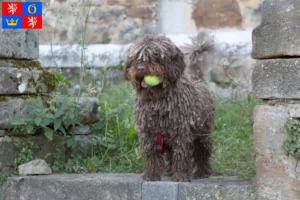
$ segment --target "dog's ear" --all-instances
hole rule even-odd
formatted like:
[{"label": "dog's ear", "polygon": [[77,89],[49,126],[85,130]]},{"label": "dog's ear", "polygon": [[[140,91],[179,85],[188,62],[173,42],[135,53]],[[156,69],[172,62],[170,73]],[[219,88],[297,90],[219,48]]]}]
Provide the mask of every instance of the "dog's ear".
[{"label": "dog's ear", "polygon": [[129,59],[128,59],[124,62],[123,67],[123,76],[125,80],[130,80],[129,71],[129,70],[131,66]]},{"label": "dog's ear", "polygon": [[167,77],[170,82],[176,82],[180,77],[183,73],[186,66],[186,65],[184,61],[184,56],[182,52],[179,48],[176,47],[176,54],[169,59],[166,64],[165,63]]}]

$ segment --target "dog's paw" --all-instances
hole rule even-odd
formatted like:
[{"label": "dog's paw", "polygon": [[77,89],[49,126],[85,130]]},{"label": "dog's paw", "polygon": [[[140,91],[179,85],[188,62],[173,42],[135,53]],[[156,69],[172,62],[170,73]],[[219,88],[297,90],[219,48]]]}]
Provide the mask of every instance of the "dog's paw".
[{"label": "dog's paw", "polygon": [[191,181],[191,177],[183,175],[178,174],[174,174],[172,177],[172,181],[179,182],[190,182]]},{"label": "dog's paw", "polygon": [[161,179],[162,178],[158,175],[154,175],[150,176],[151,175],[144,174],[143,176],[142,174],[142,179],[145,181],[160,181]]},{"label": "dog's paw", "polygon": [[203,173],[205,172],[199,171],[197,172],[195,172],[193,176],[194,179],[205,179],[210,177],[211,175],[211,173],[209,172]]},{"label": "dog's paw", "polygon": [[195,179],[205,179],[210,177],[210,174],[194,174],[193,177]]}]

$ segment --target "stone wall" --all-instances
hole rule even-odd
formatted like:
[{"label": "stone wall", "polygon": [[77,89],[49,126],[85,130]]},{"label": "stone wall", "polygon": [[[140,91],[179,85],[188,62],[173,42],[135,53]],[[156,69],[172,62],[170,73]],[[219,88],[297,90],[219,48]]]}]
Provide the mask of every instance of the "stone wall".
[{"label": "stone wall", "polygon": [[[157,1],[145,0],[91,0],[87,26],[87,42],[95,44],[112,42],[115,43],[127,43],[146,33],[150,33],[155,31],[155,27],[157,14]],[[83,11],[88,7],[86,2],[79,0],[46,0],[44,3],[44,18],[43,29],[41,32],[41,43],[50,43],[51,39],[51,32],[53,36],[52,39],[53,44],[61,44],[65,43],[72,44],[76,43],[82,39],[82,34],[84,29],[84,16],[88,16]]]},{"label": "stone wall", "polygon": [[[26,109],[28,105],[27,99],[31,98],[35,99],[45,106],[45,102],[53,97],[49,95],[55,91],[57,84],[55,75],[43,68],[38,60],[39,56],[39,35],[37,30],[1,30],[0,39],[1,43],[0,48],[0,180],[3,174],[11,171],[13,162],[19,157],[21,151],[27,151],[26,144],[31,143],[38,146],[32,154],[33,157],[45,158],[48,153],[54,153],[56,142],[50,142],[44,137],[36,131],[37,128],[32,126],[26,130],[27,132],[21,130],[17,132],[13,132],[13,127],[11,120],[18,118],[24,119],[21,125],[28,125],[25,119],[28,115]],[[76,104],[80,107],[80,111],[85,110],[82,114],[81,124],[86,124],[98,121],[97,115],[99,111],[99,102],[97,98],[77,98]],[[64,150],[59,152],[63,155],[65,154]],[[2,5],[0,0],[0,10]]]},{"label": "stone wall", "polygon": [[[92,0],[89,13],[89,17],[87,21],[87,42],[91,44],[108,43],[127,43],[146,33],[161,31],[167,34],[178,33],[187,33],[196,32],[201,29],[211,29],[211,30],[228,28],[239,29],[250,29],[258,25],[260,18],[260,8],[262,0]],[[40,39],[42,44],[47,44],[51,43],[56,44],[71,44],[78,43],[82,38],[82,34],[84,29],[84,19],[85,1],[79,0],[44,0],[44,21]],[[190,25],[186,28],[178,28],[178,23]],[[168,18],[171,20],[162,20]]]},{"label": "stone wall", "polygon": [[[300,95],[299,90],[300,58],[299,43],[300,39],[298,23],[300,19],[299,11],[300,7],[300,2],[296,0],[275,1],[271,0],[264,0],[262,7],[262,20],[260,25],[253,30],[253,49],[252,56],[258,60],[254,68],[252,80],[253,88],[253,94],[264,101],[264,105],[257,106],[254,111],[254,149],[256,153],[256,176],[254,185],[258,200],[295,200],[300,198],[300,169],[299,160],[290,154],[284,147],[285,141],[288,136],[287,125],[288,120],[298,120],[300,117]],[[299,147],[299,140],[296,139],[297,146],[295,150]]]}]

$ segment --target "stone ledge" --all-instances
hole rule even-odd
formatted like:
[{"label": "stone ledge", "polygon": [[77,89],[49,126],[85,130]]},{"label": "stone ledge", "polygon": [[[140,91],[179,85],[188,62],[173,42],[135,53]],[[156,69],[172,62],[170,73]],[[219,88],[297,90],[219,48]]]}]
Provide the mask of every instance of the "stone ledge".
[{"label": "stone ledge", "polygon": [[252,78],[253,93],[255,97],[263,99],[300,99],[300,81],[299,77],[300,71],[300,59],[295,58],[293,59],[276,59],[262,60],[258,60],[255,66],[253,71]]},{"label": "stone ledge", "polygon": [[3,187],[3,200],[13,200],[22,198],[24,200],[40,199],[47,200],[61,200],[65,199],[80,200],[96,200],[100,199],[111,200],[145,200],[150,199],[161,200],[165,199],[168,200],[199,199],[209,200],[213,199],[228,200],[237,199],[241,200],[245,199],[250,200],[255,199],[250,181],[238,181],[223,179],[225,180],[197,180],[190,183],[180,183],[167,181],[157,182],[143,182],[140,177],[140,174],[96,174],[74,175],[70,174],[68,175],[34,176],[26,177],[17,177],[9,178]]},{"label": "stone ledge", "polygon": [[51,93],[55,88],[56,84],[54,75],[42,67],[41,66],[39,61],[14,60],[8,59],[0,59],[0,95],[23,94]]}]

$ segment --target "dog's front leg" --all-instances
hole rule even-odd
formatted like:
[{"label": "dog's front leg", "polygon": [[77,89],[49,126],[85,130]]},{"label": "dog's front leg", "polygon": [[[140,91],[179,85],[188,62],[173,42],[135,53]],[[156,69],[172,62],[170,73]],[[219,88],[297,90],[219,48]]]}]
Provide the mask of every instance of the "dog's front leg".
[{"label": "dog's front leg", "polygon": [[176,138],[172,138],[172,148],[173,152],[172,161],[172,180],[175,181],[191,181],[193,168],[192,164],[193,146],[193,142],[192,135],[186,135],[176,134]]},{"label": "dog's front leg", "polygon": [[139,138],[140,142],[140,148],[142,155],[143,155],[145,164],[144,168],[143,177],[142,175],[143,180],[148,181],[160,181],[162,176],[164,172],[163,161],[163,156],[161,152],[156,151],[156,146],[155,135],[151,134],[141,134]]}]

